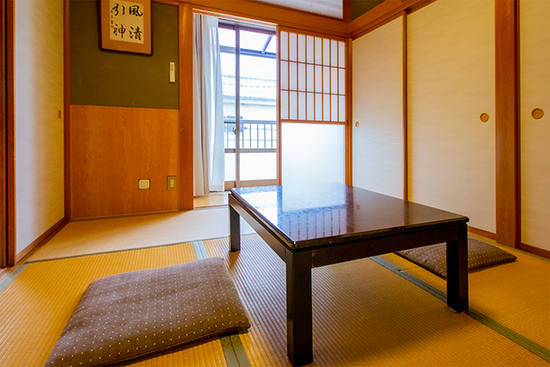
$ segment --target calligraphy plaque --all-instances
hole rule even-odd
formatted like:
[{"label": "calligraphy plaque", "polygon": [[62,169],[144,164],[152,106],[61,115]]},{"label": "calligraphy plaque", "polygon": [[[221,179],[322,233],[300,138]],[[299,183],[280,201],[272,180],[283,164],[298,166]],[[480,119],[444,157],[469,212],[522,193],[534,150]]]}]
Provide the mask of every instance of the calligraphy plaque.
[{"label": "calligraphy plaque", "polygon": [[152,51],[151,0],[101,0],[101,48],[106,49],[136,53],[151,54]]}]

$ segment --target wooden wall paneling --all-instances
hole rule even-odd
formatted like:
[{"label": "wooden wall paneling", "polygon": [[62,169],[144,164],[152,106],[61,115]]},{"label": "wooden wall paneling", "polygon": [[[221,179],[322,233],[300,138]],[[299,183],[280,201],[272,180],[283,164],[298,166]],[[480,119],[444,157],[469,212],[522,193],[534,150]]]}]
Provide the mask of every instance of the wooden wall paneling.
[{"label": "wooden wall paneling", "polygon": [[180,40],[179,55],[179,80],[180,84],[179,97],[179,128],[178,132],[179,144],[179,201],[178,206],[180,210],[189,210],[193,209],[193,48],[193,14],[192,7],[188,4],[179,4],[179,11]]},{"label": "wooden wall paneling", "polygon": [[403,17],[392,21],[357,39],[352,42],[353,52],[352,60],[353,80],[352,90],[353,106],[353,185],[396,197],[402,198],[404,177],[403,160],[404,153],[403,138]]},{"label": "wooden wall paneling", "polygon": [[[519,0],[520,98],[520,122],[521,204],[521,247],[525,245],[537,248],[546,251],[546,258],[550,250],[550,94],[550,2],[546,0]],[[538,108],[544,111],[544,115],[538,119],[532,116],[532,111]]]},{"label": "wooden wall paneling", "polygon": [[[104,217],[170,211],[178,210],[178,190],[167,190],[167,176],[178,174],[179,152],[178,136],[179,114],[177,110],[72,105],[71,110],[72,125],[71,130],[71,168],[73,193],[72,198],[72,211],[74,219]],[[150,179],[150,190],[138,190],[138,179]]]},{"label": "wooden wall paneling", "polygon": [[496,112],[496,239],[498,243],[512,247],[516,247],[520,241],[519,164],[519,133],[518,100],[518,66],[517,31],[517,0],[500,0],[495,2],[495,70],[496,78],[495,82],[496,94],[495,104]]},{"label": "wooden wall paneling", "polygon": [[[490,232],[495,232],[495,130],[494,37],[494,5],[492,1],[463,1],[439,0],[407,16],[408,58],[408,101],[409,199],[413,201],[466,215],[471,219],[469,225]],[[487,123],[480,122],[480,113],[489,113],[490,119]]]}]

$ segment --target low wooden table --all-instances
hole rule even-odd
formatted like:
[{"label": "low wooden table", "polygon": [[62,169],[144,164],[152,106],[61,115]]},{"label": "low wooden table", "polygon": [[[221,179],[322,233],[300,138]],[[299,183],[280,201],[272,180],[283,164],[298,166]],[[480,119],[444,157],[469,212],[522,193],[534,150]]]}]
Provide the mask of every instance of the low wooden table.
[{"label": "low wooden table", "polygon": [[467,217],[343,184],[320,184],[316,185],[269,186],[232,189],[229,198],[230,230],[230,251],[240,251],[240,216],[250,225],[286,264],[287,312],[287,353],[292,364],[297,366],[313,362],[312,337],[312,305],[311,268],[438,243],[447,242],[447,302],[449,307],[458,312],[468,310]]}]

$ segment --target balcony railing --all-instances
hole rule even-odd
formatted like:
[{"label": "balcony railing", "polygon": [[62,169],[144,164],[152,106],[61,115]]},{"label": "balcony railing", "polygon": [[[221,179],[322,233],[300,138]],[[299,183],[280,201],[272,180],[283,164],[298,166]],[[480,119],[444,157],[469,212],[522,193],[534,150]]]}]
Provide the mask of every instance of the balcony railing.
[{"label": "balcony railing", "polygon": [[[277,147],[277,128],[276,121],[241,120],[240,125],[240,150],[249,150],[274,151]],[[226,151],[236,149],[236,124],[234,120],[225,120],[224,138]]]}]

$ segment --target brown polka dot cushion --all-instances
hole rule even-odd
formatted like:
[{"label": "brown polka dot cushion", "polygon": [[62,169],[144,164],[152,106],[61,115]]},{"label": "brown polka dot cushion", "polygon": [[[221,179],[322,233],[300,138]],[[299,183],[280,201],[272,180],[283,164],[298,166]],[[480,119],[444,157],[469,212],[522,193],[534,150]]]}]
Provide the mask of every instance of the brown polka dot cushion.
[{"label": "brown polka dot cushion", "polygon": [[[517,257],[495,246],[473,238],[469,238],[468,243],[468,270],[472,270],[486,267],[498,264],[514,261]],[[444,278],[447,276],[446,257],[446,244],[442,243],[396,252],[401,256],[419,265]]]},{"label": "brown polka dot cushion", "polygon": [[128,272],[99,279],[91,283],[83,295],[62,333],[45,366],[106,366],[152,355],[188,343],[226,333],[244,330],[250,327],[245,310],[223,260],[219,258],[209,258],[192,262],[163,268]]}]

